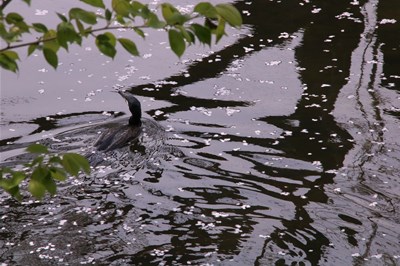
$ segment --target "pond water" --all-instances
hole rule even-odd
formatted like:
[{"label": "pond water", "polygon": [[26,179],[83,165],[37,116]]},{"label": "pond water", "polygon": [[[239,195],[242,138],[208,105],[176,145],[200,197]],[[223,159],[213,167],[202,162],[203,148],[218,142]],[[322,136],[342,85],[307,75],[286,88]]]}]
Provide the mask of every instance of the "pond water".
[{"label": "pond water", "polygon": [[[113,61],[101,56],[90,41],[60,56],[60,68],[55,72],[45,63],[41,55],[22,60],[18,75],[2,71],[1,84],[1,163],[14,165],[23,161],[24,147],[34,142],[45,143],[55,152],[72,151],[86,154],[101,130],[127,119],[129,111],[124,100],[112,90],[122,85],[142,101],[145,133],[137,144],[106,154],[89,176],[83,175],[60,185],[58,195],[39,202],[27,197],[20,204],[4,193],[0,195],[0,265],[77,265],[84,264],[109,265],[400,265],[400,142],[398,136],[400,128],[400,6],[399,0],[301,1],[252,0],[233,3],[242,11],[245,25],[241,31],[229,29],[229,36],[210,49],[194,45],[179,61],[170,50],[164,32],[150,32],[145,41],[137,41],[142,56],[136,59],[121,51]],[[66,1],[60,4],[47,1],[34,1],[31,10],[21,3],[12,3],[8,9],[22,12],[32,21],[56,21],[53,10],[64,12],[74,5]],[[183,8],[191,8],[192,2],[177,2]],[[118,32],[126,36],[131,32]]]}]

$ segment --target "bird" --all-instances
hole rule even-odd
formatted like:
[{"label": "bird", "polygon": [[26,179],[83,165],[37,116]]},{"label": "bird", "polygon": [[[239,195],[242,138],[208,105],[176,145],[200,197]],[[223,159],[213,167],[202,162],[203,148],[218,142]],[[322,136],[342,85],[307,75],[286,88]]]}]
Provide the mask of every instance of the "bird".
[{"label": "bird", "polygon": [[109,129],[102,133],[93,145],[99,151],[107,152],[116,149],[121,148],[125,146],[129,143],[137,140],[140,135],[142,131],[142,122],[141,120],[142,114],[140,101],[132,94],[126,91],[117,91],[128,103],[128,105],[131,115],[127,124],[119,125],[115,127]]}]

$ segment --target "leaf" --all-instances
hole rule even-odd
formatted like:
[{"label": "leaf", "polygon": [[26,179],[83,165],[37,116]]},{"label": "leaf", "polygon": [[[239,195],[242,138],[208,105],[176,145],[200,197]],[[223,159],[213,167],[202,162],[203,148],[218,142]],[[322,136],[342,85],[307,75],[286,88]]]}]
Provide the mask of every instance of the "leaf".
[{"label": "leaf", "polygon": [[64,15],[60,13],[56,13],[59,18],[64,22],[68,22],[68,20]]},{"label": "leaf", "polygon": [[213,5],[207,2],[202,2],[198,4],[197,4],[194,9],[194,12],[196,12],[208,18],[217,18],[217,11]]},{"label": "leaf", "polygon": [[26,151],[31,152],[29,153],[34,153],[45,154],[49,153],[49,152],[46,146],[39,144],[33,144],[29,145],[26,149]]},{"label": "leaf", "polygon": [[43,47],[51,50],[55,53],[58,51],[60,46],[57,40],[57,32],[54,30],[50,30],[44,34],[43,37]]},{"label": "leaf", "polygon": [[18,60],[18,55],[16,52],[12,51],[5,51],[0,53],[0,66],[5,69],[9,70],[13,72],[17,72],[18,70],[18,66],[16,62],[17,58]]},{"label": "leaf", "polygon": [[44,182],[42,182],[47,191],[52,195],[56,194],[57,188],[55,181],[49,176],[46,176],[43,181]]},{"label": "leaf", "polygon": [[103,0],[80,0],[83,2],[95,7],[104,8],[105,8],[105,6],[103,2]]},{"label": "leaf", "polygon": [[62,163],[63,166],[66,171],[70,174],[74,176],[78,175],[79,171],[79,165],[75,162],[73,158],[71,158],[68,154],[64,154],[63,156]]},{"label": "leaf", "polygon": [[193,43],[194,41],[194,39],[184,27],[180,25],[176,25],[176,29],[177,27],[180,31],[185,40],[189,43]]},{"label": "leaf", "polygon": [[70,19],[82,20],[85,23],[93,25],[97,23],[97,17],[95,13],[84,10],[80,8],[72,8],[71,10],[70,8],[69,15]]},{"label": "leaf", "polygon": [[142,9],[146,7],[146,6],[141,3],[137,1],[133,1],[131,4],[131,13],[135,16],[139,15]]},{"label": "leaf", "polygon": [[225,20],[232,26],[234,27],[238,27],[242,25],[242,18],[239,11],[232,5],[230,4],[219,4],[215,7],[219,15]]},{"label": "leaf", "polygon": [[128,1],[124,0],[112,0],[112,7],[115,12],[119,15],[123,16],[124,17],[128,17],[130,13],[129,11],[131,7]]},{"label": "leaf", "polygon": [[19,22],[22,22],[24,20],[22,16],[20,14],[13,12],[9,13],[8,13],[6,17],[6,22],[9,24],[15,24]]},{"label": "leaf", "polygon": [[110,32],[105,32],[104,35],[108,37],[109,41],[110,44],[115,47],[116,46],[116,42],[117,40],[115,36]]},{"label": "leaf", "polygon": [[22,194],[21,196],[19,186],[16,186],[11,188],[7,190],[6,190],[11,196],[15,198],[19,201],[23,200],[22,199]]},{"label": "leaf", "polygon": [[220,39],[221,39],[224,34],[225,36],[225,24],[226,24],[224,19],[219,19],[219,23],[215,31],[216,37],[216,43],[218,43]]},{"label": "leaf", "polygon": [[26,177],[24,173],[19,171],[15,171],[17,172],[13,172],[12,175],[13,176],[11,180],[12,180],[13,184],[13,186],[18,186]]},{"label": "leaf", "polygon": [[0,187],[1,187],[6,190],[9,190],[13,188],[14,187],[19,186],[19,185],[23,179],[24,180],[26,176],[25,175],[23,172],[17,171],[11,171],[12,177],[7,179],[0,178]]},{"label": "leaf", "polygon": [[53,155],[49,160],[49,164],[62,164],[62,159],[61,157],[57,155]]},{"label": "leaf", "polygon": [[33,23],[32,25],[35,30],[36,31],[40,33],[46,33],[48,30],[46,26],[44,24],[40,23]]},{"label": "leaf", "polygon": [[48,169],[43,167],[38,167],[33,171],[28,187],[28,189],[34,197],[40,199],[44,196],[46,189],[44,182],[45,179],[48,174]]},{"label": "leaf", "polygon": [[82,39],[81,38],[75,30],[75,29],[71,23],[67,22],[61,22],[57,27],[57,39],[59,44],[67,50],[68,46],[68,43],[78,42]]},{"label": "leaf", "polygon": [[8,57],[13,60],[19,60],[19,57],[17,53],[13,51],[5,51],[1,53],[5,55]]},{"label": "leaf", "polygon": [[173,29],[170,29],[168,32],[170,46],[174,53],[179,57],[184,53],[186,47],[185,46],[185,42],[183,36],[182,38],[182,34],[177,31]]},{"label": "leaf", "polygon": [[40,182],[36,180],[31,179],[28,186],[28,190],[30,191],[33,196],[39,199],[40,199],[44,196],[46,189],[44,185]]},{"label": "leaf", "polygon": [[163,3],[162,5],[161,3],[162,10],[162,14],[164,18],[167,22],[175,15],[173,14],[180,14],[180,13],[175,7],[168,3]]},{"label": "leaf", "polygon": [[50,173],[53,179],[54,178],[56,180],[61,181],[65,181],[67,178],[66,174],[63,169],[58,168],[54,167],[53,167],[51,168],[50,169]]},{"label": "leaf", "polygon": [[112,12],[108,9],[106,9],[105,14],[105,19],[108,21],[110,21],[112,17]]},{"label": "leaf", "polygon": [[31,0],[22,0],[29,5],[31,4]]},{"label": "leaf", "polygon": [[98,48],[103,54],[112,58],[114,58],[115,54],[116,54],[115,43],[115,36],[114,39],[114,45],[113,43],[109,36],[106,35],[108,34],[101,34],[96,37],[96,45]]},{"label": "leaf", "polygon": [[56,53],[51,49],[44,47],[43,49],[43,53],[46,60],[54,69],[56,69],[58,65],[58,58]]},{"label": "leaf", "polygon": [[128,39],[124,38],[119,38],[118,40],[121,45],[131,54],[138,57],[139,53],[137,49],[136,44],[132,41]]},{"label": "leaf", "polygon": [[89,163],[86,158],[78,154],[72,153],[67,153],[63,155],[62,163],[66,171],[72,175],[76,176],[79,172],[80,168],[81,169],[86,173],[90,173],[90,167]]},{"label": "leaf", "polygon": [[143,38],[145,38],[145,35],[143,31],[139,28],[136,28],[135,26],[134,30],[137,34]]},{"label": "leaf", "polygon": [[194,31],[195,34],[200,41],[201,43],[205,43],[209,45],[210,47],[211,43],[211,30],[208,28],[198,24],[192,24],[191,26]]},{"label": "leaf", "polygon": [[175,24],[182,25],[190,19],[190,17],[186,15],[182,15],[175,7],[168,3],[163,3],[162,5],[161,3],[162,10],[162,14],[167,23],[167,24],[172,25],[177,25]]},{"label": "leaf", "polygon": [[159,19],[156,14],[152,13],[149,13],[147,17],[146,25],[152,28],[158,29],[161,28],[165,27],[166,23],[159,20]]},{"label": "leaf", "polygon": [[30,164],[31,169],[35,164],[41,164],[43,162],[44,158],[43,156],[38,156],[32,160]]}]

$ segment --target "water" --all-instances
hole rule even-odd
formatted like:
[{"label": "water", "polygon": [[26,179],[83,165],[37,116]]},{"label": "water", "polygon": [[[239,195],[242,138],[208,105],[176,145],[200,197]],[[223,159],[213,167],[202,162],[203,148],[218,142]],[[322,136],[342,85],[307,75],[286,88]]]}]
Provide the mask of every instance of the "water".
[{"label": "water", "polygon": [[[13,265],[68,265],[86,264],[111,265],[398,265],[400,256],[399,163],[399,56],[399,5],[397,0],[380,1],[342,1],[333,3],[314,1],[245,1],[234,4],[243,11],[245,26],[241,32],[229,31],[230,37],[208,53],[206,48],[192,47],[180,62],[168,51],[165,36],[158,32],[152,33],[140,49],[143,56],[138,59],[122,55],[113,62],[98,56],[89,43],[64,58],[58,72],[50,71],[39,56],[22,63],[20,76],[2,72],[2,162],[10,163],[23,159],[23,147],[34,141],[46,142],[55,151],[87,152],[100,129],[106,125],[126,119],[127,106],[117,94],[111,92],[116,84],[126,86],[141,100],[148,132],[138,144],[107,155],[105,162],[95,168],[90,176],[81,176],[60,185],[58,196],[39,202],[27,197],[21,204],[1,195],[0,226],[0,262]],[[52,6],[43,2],[36,7],[42,11]]]}]

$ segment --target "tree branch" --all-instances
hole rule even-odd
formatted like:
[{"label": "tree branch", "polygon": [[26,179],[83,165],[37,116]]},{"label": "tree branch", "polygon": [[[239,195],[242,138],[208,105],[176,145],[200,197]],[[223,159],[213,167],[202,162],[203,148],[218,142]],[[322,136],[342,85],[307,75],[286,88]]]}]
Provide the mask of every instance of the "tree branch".
[{"label": "tree branch", "polygon": [[0,9],[2,12],[5,8],[12,0],[3,0],[1,6],[0,5]]},{"label": "tree branch", "polygon": [[[8,45],[7,47],[3,48],[0,49],[0,52],[2,52],[13,49],[27,46],[32,45],[43,43],[54,40],[57,38],[55,37],[51,37],[53,38],[42,39],[38,39],[40,40],[14,45]],[[148,28],[149,27],[144,25],[142,26],[110,26],[112,27],[106,26],[101,28],[95,29],[89,30],[91,31],[86,32],[86,34],[91,34],[95,32],[107,30],[124,29],[144,28]],[[11,1],[13,0],[8,0]]]}]

